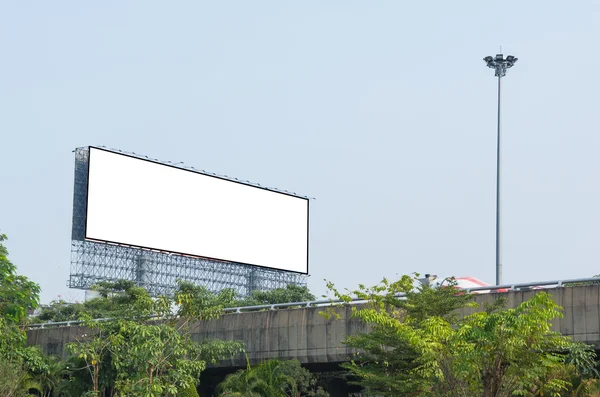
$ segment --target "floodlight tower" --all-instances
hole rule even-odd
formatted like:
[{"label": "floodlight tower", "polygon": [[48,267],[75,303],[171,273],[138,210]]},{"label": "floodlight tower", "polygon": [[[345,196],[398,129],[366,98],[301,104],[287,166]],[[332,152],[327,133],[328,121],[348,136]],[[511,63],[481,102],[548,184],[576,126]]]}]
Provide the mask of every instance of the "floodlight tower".
[{"label": "floodlight tower", "polygon": [[505,76],[508,69],[514,66],[518,59],[512,55],[508,55],[505,60],[502,54],[498,54],[494,57],[488,56],[483,59],[486,63],[488,67],[495,70],[495,76],[498,77],[498,108],[497,131],[497,152],[496,207],[496,285],[500,285],[502,281],[501,228],[501,154],[501,79]]}]

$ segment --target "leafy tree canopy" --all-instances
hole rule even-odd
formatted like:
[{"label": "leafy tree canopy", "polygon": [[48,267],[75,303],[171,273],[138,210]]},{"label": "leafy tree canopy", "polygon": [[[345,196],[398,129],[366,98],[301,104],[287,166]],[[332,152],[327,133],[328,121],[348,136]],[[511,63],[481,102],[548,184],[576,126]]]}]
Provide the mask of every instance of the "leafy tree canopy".
[{"label": "leafy tree canopy", "polygon": [[0,234],[0,396],[18,396],[25,395],[28,389],[35,388],[39,389],[39,383],[34,376],[48,369],[43,355],[38,347],[26,347],[26,335],[21,327],[30,309],[36,308],[39,302],[39,286],[24,276],[17,274],[17,268],[8,258],[8,251],[3,243],[7,238],[5,234]]},{"label": "leafy tree canopy", "polygon": [[124,280],[119,280],[115,282],[104,281],[92,287],[92,289],[99,292],[100,297],[80,303],[71,304],[62,300],[53,301],[47,306],[42,308],[41,312],[33,321],[38,321],[42,322],[51,321],[55,322],[60,321],[71,321],[85,319],[108,318],[129,316],[134,317],[147,316],[153,314],[149,311],[153,309],[152,298],[149,296],[144,288],[136,286],[132,281]]},{"label": "leafy tree canopy", "polygon": [[[422,321],[432,317],[438,317],[454,325],[457,321],[456,310],[469,305],[472,299],[471,295],[459,293],[455,290],[456,282],[450,278],[447,288],[434,288],[430,285],[421,285],[414,287],[419,275],[410,276],[406,275],[393,283],[384,278],[380,284],[370,287],[360,284],[358,289],[341,291],[337,290],[332,282],[328,282],[327,286],[333,291],[336,297],[348,304],[354,296],[368,302],[363,306],[352,306],[352,316],[359,318],[371,325],[371,333],[349,336],[345,342],[349,346],[359,350],[357,356],[349,362],[342,364],[357,382],[366,392],[377,395],[393,396],[400,395],[417,395],[429,388],[429,383],[421,376],[415,376],[415,372],[419,365],[419,351],[393,326],[398,322],[412,328],[419,328]],[[329,318],[336,313],[331,309],[321,313]]]},{"label": "leafy tree canopy", "polygon": [[0,234],[0,315],[7,321],[18,323],[26,317],[29,310],[37,308],[39,300],[40,287],[26,277],[17,274],[16,267],[8,258],[8,251],[3,243],[8,237],[4,234]]},{"label": "leafy tree canopy", "polygon": [[[351,363],[344,365],[365,389],[368,394],[386,396],[408,395],[413,396],[473,396],[494,397],[516,395],[557,395],[574,388],[571,381],[575,373],[580,378],[593,375],[594,352],[588,347],[577,343],[551,330],[551,320],[561,316],[561,309],[547,293],[541,292],[515,308],[506,308],[502,299],[480,311],[463,318],[457,316],[457,309],[473,305],[470,296],[454,288],[455,283],[451,282],[449,287],[436,288],[426,285],[413,288],[416,277],[404,276],[399,280],[391,283],[386,280],[374,287],[360,286],[358,290],[341,292],[329,283],[336,296],[347,302],[355,295],[368,301],[365,306],[352,308],[352,315],[370,324],[372,332],[351,337],[345,342],[361,351]],[[330,317],[332,311],[322,313]]]},{"label": "leafy tree canopy", "polygon": [[316,386],[316,378],[306,369],[301,367],[299,362],[295,360],[282,361],[276,360],[269,360],[257,366],[238,371],[236,373],[228,375],[224,380],[217,388],[218,396],[225,396],[264,397],[326,397],[330,395],[321,388]]},{"label": "leafy tree canopy", "polygon": [[251,295],[247,298],[236,301],[236,306],[249,306],[283,303],[303,302],[315,300],[315,296],[310,292],[307,286],[299,286],[294,284],[290,284],[283,288],[278,288],[267,291],[252,291]]},{"label": "leafy tree canopy", "polygon": [[[143,288],[136,286],[134,282],[126,280],[119,280],[115,282],[104,281],[91,288],[99,292],[100,297],[80,303],[69,303],[63,300],[52,301],[48,306],[43,307],[40,314],[31,321],[38,322],[74,321],[89,318],[103,318],[122,317],[128,314],[135,316],[150,314],[144,311],[145,303],[142,303],[141,312],[139,305],[141,300],[150,299]],[[210,291],[205,286],[198,286],[186,281],[180,281],[174,297],[174,302],[177,306],[177,314],[181,316],[194,317],[201,319],[215,318],[224,307],[250,306],[283,303],[304,302],[316,299],[306,286],[299,286],[291,284],[284,288],[279,288],[268,291],[253,291],[248,298],[237,298],[234,289],[224,289],[216,294]]]},{"label": "leafy tree canopy", "polygon": [[[190,320],[217,318],[233,300],[233,293],[228,290],[218,294],[212,294],[204,288],[181,282],[174,297],[151,298],[146,290],[129,281],[101,282],[93,288],[99,292],[100,298],[90,300],[82,304],[70,305],[60,301],[43,310],[40,319],[57,321],[83,319],[89,331],[67,347],[74,356],[69,362],[43,355],[38,347],[26,347],[26,336],[20,326],[29,309],[35,308],[39,301],[39,286],[16,273],[16,268],[8,259],[8,252],[2,243],[7,237],[0,234],[0,351],[0,396],[21,396],[34,388],[40,396],[63,395],[92,396],[107,395],[156,397],[161,396],[192,395],[200,374],[207,364],[244,351],[240,341],[207,340],[197,343],[191,339]],[[94,321],[94,319],[108,317],[107,321]]]},{"label": "leafy tree canopy", "polygon": [[[100,284],[101,298],[88,301],[102,306],[109,302],[113,304],[111,320],[99,322],[87,316],[86,324],[91,333],[67,346],[71,353],[84,362],[84,371],[90,376],[91,393],[114,393],[125,396],[174,396],[195,386],[199,376],[207,364],[243,351],[242,343],[234,341],[206,340],[196,344],[191,338],[190,320],[215,318],[222,313],[223,306],[230,298],[226,293],[215,295],[200,287],[182,282],[173,298],[163,296],[152,300],[145,290],[127,282]],[[155,314],[159,319],[148,318]]]},{"label": "leafy tree canopy", "polygon": [[180,397],[199,397],[199,395],[196,388],[193,386],[191,386],[187,388],[182,390],[180,393]]}]

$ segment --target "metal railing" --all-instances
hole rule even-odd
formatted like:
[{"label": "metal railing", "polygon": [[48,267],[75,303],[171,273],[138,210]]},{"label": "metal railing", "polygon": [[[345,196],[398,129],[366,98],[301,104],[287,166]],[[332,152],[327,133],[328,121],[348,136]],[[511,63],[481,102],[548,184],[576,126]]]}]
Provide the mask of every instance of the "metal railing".
[{"label": "metal railing", "polygon": [[[548,289],[564,287],[572,284],[591,283],[600,284],[600,278],[595,277],[585,278],[546,281],[538,282],[520,283],[499,285],[495,286],[485,286],[461,289],[468,293],[483,293],[517,291],[525,290]],[[247,306],[227,308],[223,309],[223,313],[238,313],[259,311],[266,310],[275,310],[279,308],[292,308],[296,307],[303,308],[323,306],[328,306],[342,303],[351,304],[358,304],[367,302],[368,300],[361,298],[353,298],[350,302],[346,302],[339,299],[325,299],[310,301]],[[71,321],[53,322],[26,325],[28,329],[51,328],[65,326],[81,325],[85,321],[76,320]],[[92,320],[99,322],[110,321],[112,318],[101,318]],[[396,297],[403,297],[405,294],[400,294]]]}]

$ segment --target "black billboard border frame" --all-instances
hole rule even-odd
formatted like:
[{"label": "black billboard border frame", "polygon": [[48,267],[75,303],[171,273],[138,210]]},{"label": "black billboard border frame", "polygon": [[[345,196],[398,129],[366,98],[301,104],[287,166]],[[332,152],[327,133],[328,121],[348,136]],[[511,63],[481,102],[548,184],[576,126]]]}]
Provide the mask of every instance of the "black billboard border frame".
[{"label": "black billboard border frame", "polygon": [[[309,264],[310,224],[310,198],[297,195],[247,183],[238,180],[234,180],[213,174],[179,167],[175,165],[163,163],[159,161],[140,157],[130,154],[90,145],[88,148],[88,163],[86,187],[86,205],[84,231],[84,240],[94,242],[106,243],[136,249],[153,251],[176,255],[227,263],[232,264],[236,264],[277,271],[299,274],[309,276]],[[152,163],[198,174],[259,189],[300,199],[305,200],[307,207],[307,247],[306,272],[300,272],[241,262],[237,262],[216,258],[208,257],[149,247],[133,245],[125,243],[93,238],[88,237],[87,232],[89,201],[89,188],[91,161],[91,149],[94,149],[106,152]]]}]

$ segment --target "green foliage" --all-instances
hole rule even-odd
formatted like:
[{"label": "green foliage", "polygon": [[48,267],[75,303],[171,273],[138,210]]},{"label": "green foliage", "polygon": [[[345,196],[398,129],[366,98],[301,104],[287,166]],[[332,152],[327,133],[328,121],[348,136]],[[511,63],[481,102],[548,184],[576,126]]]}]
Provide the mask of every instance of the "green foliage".
[{"label": "green foliage", "polygon": [[44,358],[38,347],[26,347],[26,335],[21,327],[26,318],[28,311],[37,307],[39,300],[39,286],[35,283],[30,281],[24,276],[18,275],[16,267],[8,258],[8,252],[3,243],[6,239],[6,235],[0,233],[0,396],[19,396],[28,395],[27,391],[32,388],[42,392],[41,387],[33,375],[38,371],[42,371],[46,369]]},{"label": "green foliage", "polygon": [[254,367],[248,366],[248,368],[229,375],[225,379],[217,388],[218,396],[271,397],[327,397],[330,395],[317,385],[316,378],[306,369],[301,367],[300,363],[296,360],[281,361],[277,360],[270,360]]},{"label": "green foliage", "polygon": [[593,347],[580,342],[573,342],[568,348],[565,363],[572,366],[576,376],[583,378],[596,378],[600,377],[600,374],[596,367],[596,354]]},{"label": "green foliage", "polygon": [[15,323],[0,316],[0,335],[3,335],[0,338],[0,358],[3,358],[11,362],[19,359],[24,348],[25,348],[26,338],[25,334]]},{"label": "green foliage", "polygon": [[8,258],[8,251],[3,243],[8,237],[4,234],[0,234],[0,315],[7,321],[18,323],[26,317],[28,310],[37,308],[39,301],[39,295],[40,289],[38,285],[30,280],[26,277],[16,273],[16,267]]},{"label": "green foliage", "polygon": [[[90,332],[66,347],[76,357],[68,363],[54,357],[44,356],[37,347],[26,347],[25,333],[18,327],[29,309],[37,307],[39,287],[22,276],[17,276],[15,266],[8,260],[6,248],[0,243],[0,372],[1,396],[21,396],[32,388],[41,396],[98,396],[102,395],[137,396],[161,396],[192,395],[200,373],[207,364],[243,351],[242,343],[234,341],[209,340],[198,343],[191,340],[190,321],[212,319],[220,316],[225,306],[233,305],[234,295],[229,289],[216,295],[203,288],[187,283],[181,283],[174,300],[165,296],[154,299],[142,288],[129,281],[101,282],[93,288],[99,292],[100,297],[81,304],[69,305],[62,301],[56,301],[42,311],[39,319],[56,321],[83,319]],[[108,321],[94,321],[94,318],[108,318]],[[0,235],[0,242],[5,241],[5,235]]]},{"label": "green foliage", "polygon": [[61,299],[52,301],[47,305],[42,307],[40,312],[36,317],[32,318],[32,323],[57,322],[77,320],[83,317],[83,316],[86,311],[86,305],[77,303],[73,304],[67,302]]},{"label": "green foliage", "polygon": [[298,395],[298,386],[296,381],[289,373],[291,367],[278,360],[269,360],[255,367],[248,366],[248,368],[227,376],[217,389],[218,395],[253,397],[294,397]]},{"label": "green foliage", "polygon": [[183,397],[199,397],[199,395],[195,386],[191,385],[184,389],[182,389],[178,396]]},{"label": "green foliage", "polygon": [[[113,305],[112,312],[114,317],[107,321],[98,322],[88,317],[86,324],[91,333],[78,341],[68,345],[68,350],[84,363],[82,371],[88,375],[92,393],[116,393],[120,396],[172,396],[179,395],[178,391],[195,386],[200,373],[208,363],[243,351],[241,342],[215,340],[198,343],[192,341],[189,320],[217,318],[222,312],[223,307],[232,297],[226,293],[215,295],[203,288],[182,282],[174,300],[167,297],[151,298],[146,291],[126,282],[100,284],[101,297],[91,301],[99,307],[109,302]],[[148,318],[154,314],[158,319]]]},{"label": "green foliage", "polygon": [[[68,303],[63,300],[55,300],[43,308],[38,316],[31,321],[36,322],[49,322],[70,321],[101,318],[123,317],[127,316],[138,317],[153,314],[144,309],[150,307],[147,302],[143,302],[140,308],[140,299],[150,299],[143,288],[137,287],[132,281],[120,280],[115,282],[101,282],[92,288],[100,293],[100,297],[81,303]],[[250,306],[281,303],[304,302],[316,299],[305,286],[289,285],[285,288],[280,288],[269,291],[253,291],[250,297],[238,299],[233,289],[224,289],[216,295],[203,286],[197,286],[187,281],[180,281],[173,302],[177,308],[177,315],[187,318],[193,318],[204,320],[218,317],[224,308],[240,306]]]},{"label": "green foliage", "polygon": [[112,368],[110,347],[115,337],[109,330],[105,331],[103,327],[99,327],[97,323],[90,324],[92,330],[96,331],[94,328],[98,326],[97,332],[91,335],[84,335],[83,339],[67,344],[67,350],[85,364],[80,368],[84,373],[89,374],[90,378],[92,391],[97,392],[102,390],[111,389],[114,382],[114,376],[112,372]]},{"label": "green foliage", "polygon": [[239,341],[235,341],[212,339],[207,339],[199,342],[200,352],[199,359],[211,364],[216,364],[219,360],[239,354],[244,353],[244,347],[243,343]]},{"label": "green foliage", "polygon": [[179,287],[175,294],[174,300],[178,307],[177,314],[182,317],[190,319],[192,318],[202,320],[207,320],[217,318],[221,315],[224,308],[233,306],[234,302],[235,292],[230,289],[225,289],[216,294],[212,293],[205,286],[197,286],[189,282],[179,281]]},{"label": "green foliage", "polygon": [[29,395],[28,391],[31,389],[37,389],[37,385],[30,375],[20,366],[8,361],[4,359],[0,359],[0,396],[5,397],[21,397]]},{"label": "green foliage", "polygon": [[[577,397],[588,397],[600,395],[600,385],[598,382],[598,372],[595,367],[596,354],[593,347],[577,342],[571,345],[565,355],[564,365],[558,366],[553,369],[544,376],[540,383],[549,383],[556,380],[568,380],[566,387],[561,393],[560,396]],[[544,388],[536,391],[533,395],[543,395]]]},{"label": "green foliage", "polygon": [[[60,378],[56,386],[52,391],[54,395],[58,394],[59,396],[68,397],[84,396],[92,390],[92,380],[87,369],[87,365],[85,361],[76,357],[71,357],[68,361],[60,361],[62,368],[54,373]],[[101,376],[105,373],[101,371]],[[107,395],[111,395],[109,392]]]},{"label": "green foliage", "polygon": [[[394,282],[385,279],[378,285],[369,288],[361,284],[357,290],[340,292],[331,282],[327,284],[336,297],[347,303],[355,296],[366,301],[366,305],[360,307],[352,306],[352,316],[361,319],[371,325],[371,332],[348,337],[344,343],[360,351],[350,362],[342,364],[364,389],[366,393],[390,396],[425,393],[429,386],[429,382],[421,376],[415,375],[419,362],[420,352],[397,329],[397,324],[403,324],[411,328],[419,328],[424,320],[433,317],[438,317],[454,325],[457,321],[456,310],[469,305],[473,297],[455,290],[455,280],[450,279],[447,287],[434,288],[429,285],[421,285],[414,287],[419,275],[410,276],[406,275]],[[336,314],[332,309],[321,313],[329,319]]]},{"label": "green foliage", "polygon": [[[419,370],[424,377],[432,382],[437,393],[447,395],[482,394],[486,396],[509,395],[516,392],[522,395],[537,393],[544,395],[552,395],[568,389],[569,381],[563,377],[549,376],[557,373],[557,369],[564,365],[564,355],[559,353],[572,346],[573,342],[557,333],[550,330],[551,320],[561,316],[560,309],[548,294],[541,292],[515,308],[508,308],[478,312],[466,317],[456,328],[436,317],[424,321],[421,331],[406,334],[422,355]],[[445,385],[449,386],[453,391],[445,390]]]},{"label": "green foliage", "polygon": [[600,284],[600,274],[596,274],[598,275],[594,275],[593,278],[598,278],[598,280],[596,281],[579,282],[567,283],[563,284],[563,286],[568,287],[585,286],[589,285],[593,285]]},{"label": "green foliage", "polygon": [[47,370],[43,355],[38,347],[26,347],[24,334],[14,323],[6,323],[2,324],[4,320],[0,318],[0,357],[0,396],[14,396],[29,395],[26,392],[30,389],[35,389],[42,393],[43,389],[36,376],[38,372]]},{"label": "green foliage", "polygon": [[81,320],[102,318],[133,317],[138,318],[151,315],[154,308],[151,297],[147,293],[145,289],[137,286],[132,282],[125,280],[119,280],[115,282],[104,281],[91,288],[99,292],[100,297],[81,303],[68,303],[62,300],[52,301],[49,306],[42,308],[41,313],[31,321],[38,322],[52,322]]},{"label": "green foliage", "polygon": [[[348,338],[347,344],[362,351],[351,363],[344,365],[365,389],[366,394],[389,396],[405,395],[418,396],[475,396],[494,397],[515,395],[532,396],[558,396],[573,390],[572,380],[589,378],[598,375],[593,368],[595,355],[592,350],[551,330],[551,320],[561,316],[561,309],[548,294],[541,292],[515,308],[506,308],[502,300],[462,319],[458,318],[456,309],[474,305],[468,301],[472,298],[453,288],[432,288],[428,286],[413,287],[415,277],[404,276],[394,284],[384,280],[380,285],[369,288],[362,286],[352,293],[369,302],[364,307],[352,307],[353,316],[371,324],[372,332]],[[341,293],[329,284],[336,295],[344,301],[349,301],[351,295]],[[397,296],[401,293],[405,294],[402,299]]]},{"label": "green foliage", "polygon": [[297,394],[296,396],[309,397],[325,397],[329,396],[329,393],[325,392],[322,388],[317,385],[317,379],[310,371],[305,368],[303,368],[298,360],[280,361],[281,372],[294,380],[296,384]]},{"label": "green foliage", "polygon": [[117,373],[115,386],[121,395],[130,395],[134,396],[147,395],[161,396],[177,394],[177,390],[195,385],[201,371],[205,369],[207,363],[200,359],[201,351],[200,345],[193,342],[188,335],[180,333],[178,329],[167,324],[147,324],[124,320],[120,320],[118,325],[119,331],[112,340],[110,347],[112,355],[112,364]]},{"label": "green foliage", "polygon": [[250,306],[283,303],[305,302],[315,300],[315,296],[308,291],[308,287],[290,284],[283,288],[278,288],[268,291],[252,291],[250,297],[236,301],[234,306]]},{"label": "green foliage", "polygon": [[31,379],[39,395],[45,397],[56,396],[62,393],[62,395],[68,395],[68,376],[70,372],[68,368],[69,362],[62,360],[61,357],[44,355],[36,346],[30,353],[29,357],[25,359],[24,367],[30,375]]}]

